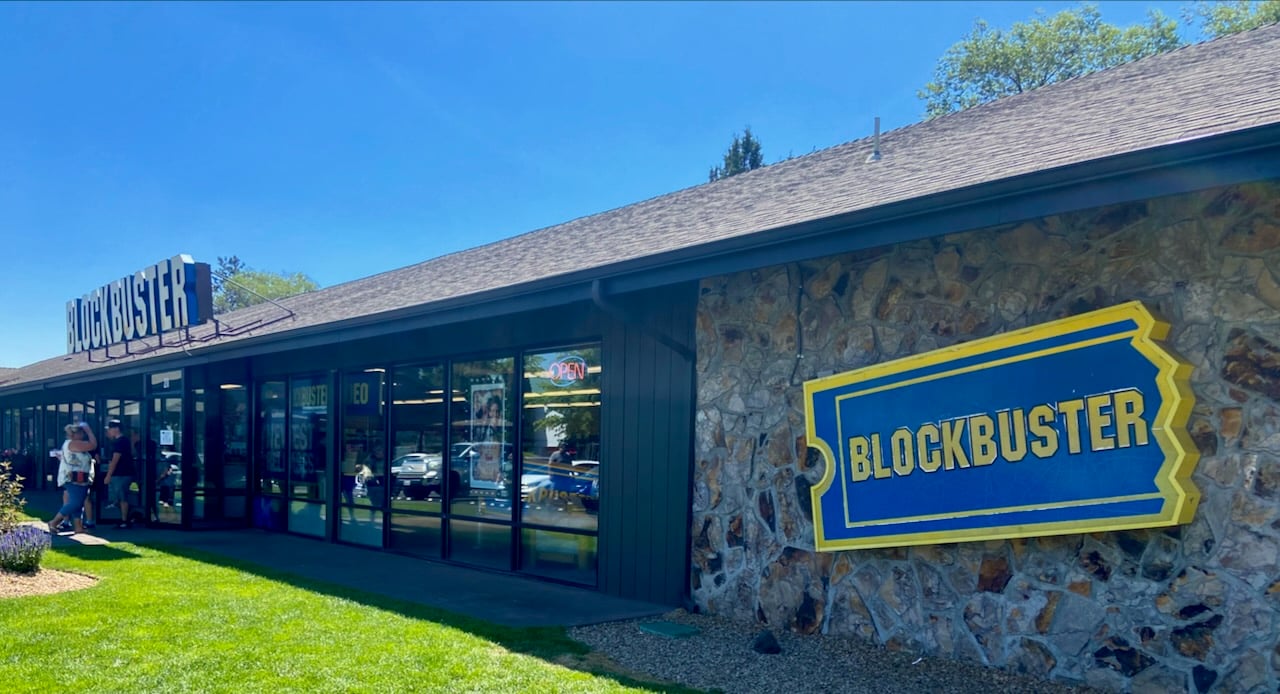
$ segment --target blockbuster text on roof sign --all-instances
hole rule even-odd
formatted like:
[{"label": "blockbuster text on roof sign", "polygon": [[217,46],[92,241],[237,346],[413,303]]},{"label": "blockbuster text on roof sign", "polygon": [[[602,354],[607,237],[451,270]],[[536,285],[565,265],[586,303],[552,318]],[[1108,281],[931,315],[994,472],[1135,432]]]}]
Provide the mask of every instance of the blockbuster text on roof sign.
[{"label": "blockbuster text on roof sign", "polygon": [[194,262],[190,256],[180,254],[97,288],[79,298],[67,301],[66,316],[68,353],[100,348],[203,323],[212,315],[212,295],[210,269],[208,264]]}]

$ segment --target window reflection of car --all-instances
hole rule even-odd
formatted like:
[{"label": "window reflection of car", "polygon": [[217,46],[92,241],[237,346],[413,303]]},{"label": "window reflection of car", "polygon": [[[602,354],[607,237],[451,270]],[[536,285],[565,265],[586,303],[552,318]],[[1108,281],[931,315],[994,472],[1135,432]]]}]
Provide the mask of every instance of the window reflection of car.
[{"label": "window reflection of car", "polygon": [[433,493],[443,497],[443,490],[441,472],[441,454],[411,453],[391,461],[392,487],[397,498],[406,498],[418,500],[427,498]]},{"label": "window reflection of car", "polygon": [[558,498],[579,499],[585,509],[594,510],[598,508],[598,472],[599,462],[592,460],[578,460],[567,466],[551,463],[532,463],[527,465],[525,473],[521,476],[521,493],[523,501],[538,503]]}]

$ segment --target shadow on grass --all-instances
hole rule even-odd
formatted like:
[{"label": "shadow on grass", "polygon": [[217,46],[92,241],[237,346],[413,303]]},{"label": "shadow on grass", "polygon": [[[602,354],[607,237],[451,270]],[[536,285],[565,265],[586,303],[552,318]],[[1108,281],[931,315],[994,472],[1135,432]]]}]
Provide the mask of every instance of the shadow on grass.
[{"label": "shadow on grass", "polygon": [[[425,620],[464,631],[497,644],[510,651],[532,656],[553,664],[578,670],[612,680],[621,685],[653,692],[687,693],[692,694],[701,691],[672,684],[642,679],[645,675],[627,672],[597,655],[592,655],[590,648],[568,637],[563,627],[508,627],[406,600],[336,584],[173,543],[139,542],[150,549],[208,564],[229,568],[324,595],[335,597],[415,619]],[[83,547],[82,550],[100,550],[102,547]]]},{"label": "shadow on grass", "polygon": [[53,547],[60,553],[86,561],[113,561],[140,558],[141,555],[115,545],[85,544],[72,542],[68,543],[58,543]]}]

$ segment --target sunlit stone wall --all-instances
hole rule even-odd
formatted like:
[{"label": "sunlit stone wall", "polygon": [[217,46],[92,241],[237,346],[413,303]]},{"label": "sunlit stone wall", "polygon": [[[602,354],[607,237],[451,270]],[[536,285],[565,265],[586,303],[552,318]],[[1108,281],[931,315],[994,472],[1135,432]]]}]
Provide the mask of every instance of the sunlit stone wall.
[{"label": "sunlit stone wall", "polygon": [[[1041,676],[1137,691],[1276,691],[1280,664],[1280,292],[1280,182],[1272,181],[1123,205],[705,280],[701,287],[698,320],[698,397],[693,518],[692,595],[702,609],[779,629],[866,638],[896,648],[980,662]],[[1196,366],[1192,379],[1197,403],[1188,426],[1202,456],[1193,479],[1204,495],[1193,522],[1176,528],[836,553],[814,553],[809,488],[822,478],[822,459],[806,446],[801,383],[814,376],[840,372],[1136,299],[1144,301],[1172,323],[1169,344]]]}]

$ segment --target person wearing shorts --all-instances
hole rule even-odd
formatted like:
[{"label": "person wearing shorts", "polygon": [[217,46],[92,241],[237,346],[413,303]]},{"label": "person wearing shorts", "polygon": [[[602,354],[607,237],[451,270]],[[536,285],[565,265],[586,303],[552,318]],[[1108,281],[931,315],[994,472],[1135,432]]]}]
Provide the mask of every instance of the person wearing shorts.
[{"label": "person wearing shorts", "polygon": [[104,481],[107,485],[109,502],[117,505],[121,514],[121,521],[117,527],[124,530],[132,527],[129,511],[129,490],[135,471],[132,446],[128,437],[124,435],[121,421],[113,419],[108,422],[107,433],[110,439],[110,443],[107,449],[110,456]]}]

